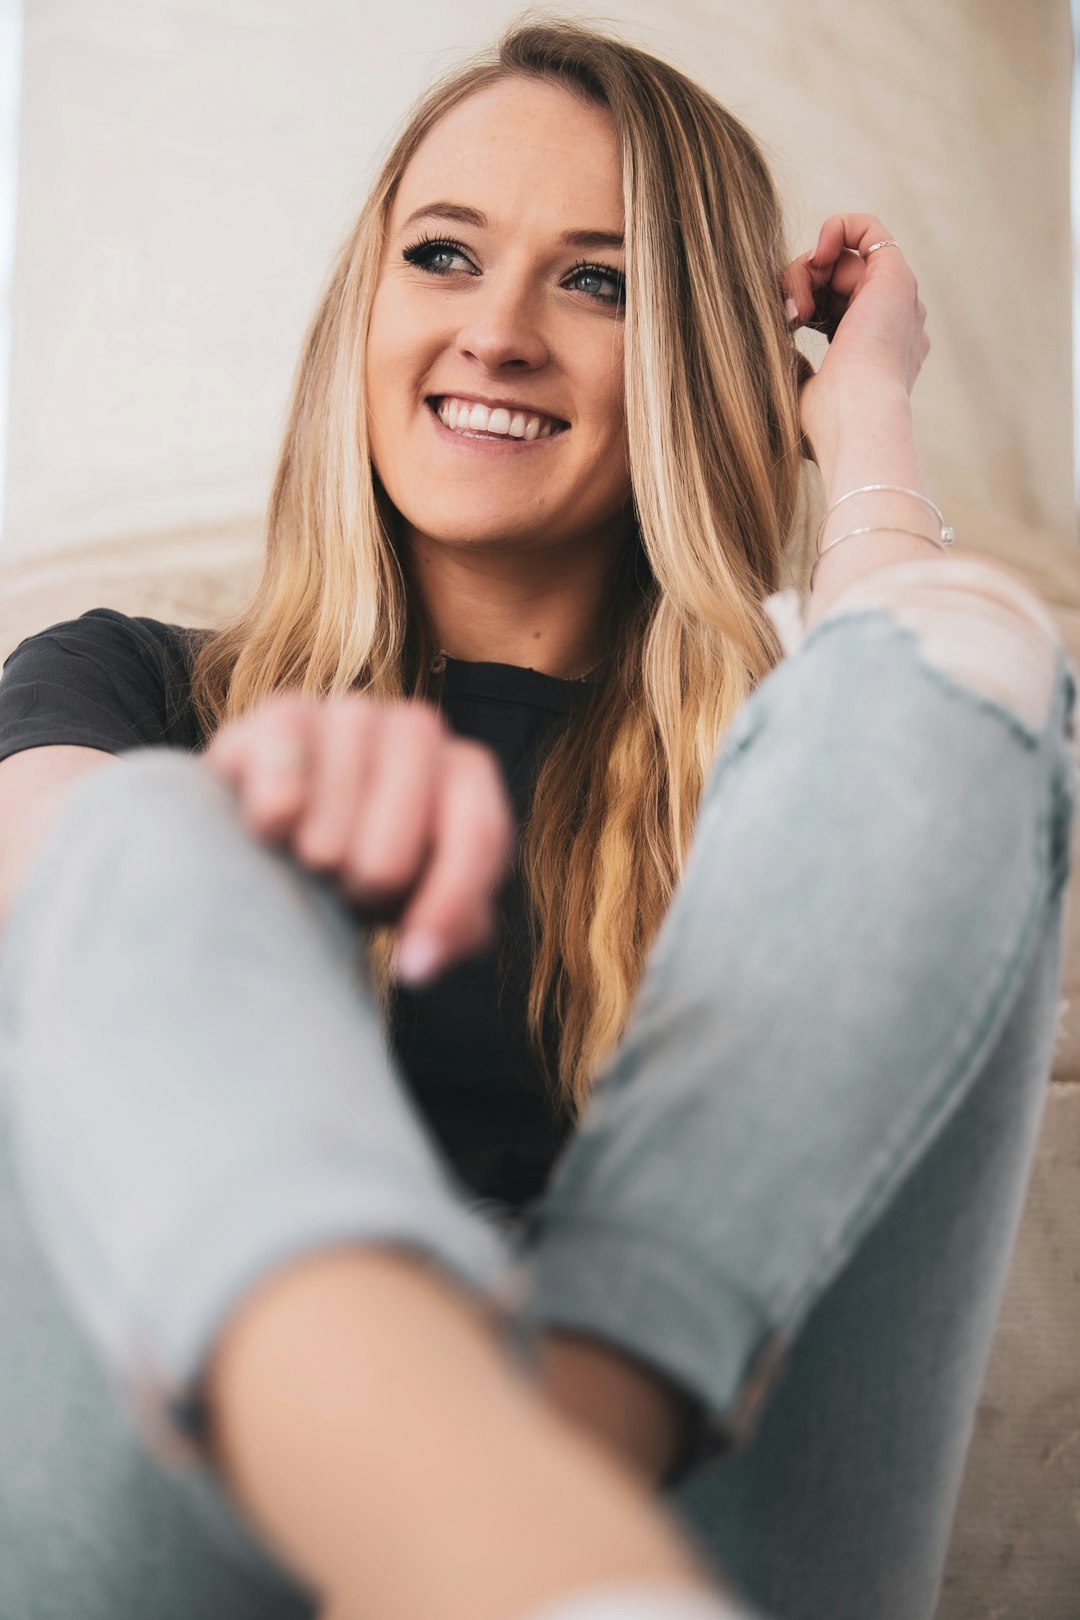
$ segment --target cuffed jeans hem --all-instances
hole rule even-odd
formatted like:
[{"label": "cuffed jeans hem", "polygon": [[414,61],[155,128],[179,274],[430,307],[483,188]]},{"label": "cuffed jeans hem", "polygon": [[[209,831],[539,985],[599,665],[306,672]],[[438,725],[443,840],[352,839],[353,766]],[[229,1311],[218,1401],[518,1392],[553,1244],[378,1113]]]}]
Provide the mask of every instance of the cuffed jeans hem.
[{"label": "cuffed jeans hem", "polygon": [[229,1186],[226,1197],[205,1209],[203,1222],[183,1233],[183,1251],[164,1252],[144,1261],[144,1281],[135,1283],[129,1355],[136,1410],[146,1441],[162,1460],[184,1461],[203,1433],[199,1383],[209,1354],[229,1315],[250,1291],[281,1268],[316,1251],[355,1245],[388,1245],[412,1249],[461,1286],[497,1303],[511,1264],[496,1232],[456,1203],[440,1199],[431,1185],[415,1183],[400,1165],[373,1166],[368,1155],[339,1153],[336,1163],[326,1149],[305,1152],[294,1144],[279,1157],[264,1162]]},{"label": "cuffed jeans hem", "polygon": [[661,1372],[695,1403],[696,1414],[684,1449],[663,1484],[665,1489],[715,1455],[741,1452],[753,1437],[761,1411],[782,1370],[793,1337],[770,1322],[760,1302],[711,1268],[706,1260],[692,1265],[686,1248],[659,1243],[652,1234],[599,1221],[582,1212],[546,1208],[541,1236],[532,1235],[532,1289],[523,1310],[534,1334],[549,1328],[569,1329],[601,1339]]}]

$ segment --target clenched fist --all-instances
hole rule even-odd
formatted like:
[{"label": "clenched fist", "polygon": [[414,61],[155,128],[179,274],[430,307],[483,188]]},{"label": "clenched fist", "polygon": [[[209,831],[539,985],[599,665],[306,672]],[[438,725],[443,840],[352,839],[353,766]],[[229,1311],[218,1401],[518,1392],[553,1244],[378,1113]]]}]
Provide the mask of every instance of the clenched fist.
[{"label": "clenched fist", "polygon": [[237,791],[241,820],[260,841],[288,848],[308,868],[333,875],[344,895],[368,921],[398,922],[396,976],[411,985],[429,980],[450,963],[487,947],[495,936],[494,900],[514,845],[513,814],[496,756],[483,744],[453,736],[436,707],[417,701],[381,702],[358,692],[322,700],[286,692],[220,729],[201,757],[208,768]]}]

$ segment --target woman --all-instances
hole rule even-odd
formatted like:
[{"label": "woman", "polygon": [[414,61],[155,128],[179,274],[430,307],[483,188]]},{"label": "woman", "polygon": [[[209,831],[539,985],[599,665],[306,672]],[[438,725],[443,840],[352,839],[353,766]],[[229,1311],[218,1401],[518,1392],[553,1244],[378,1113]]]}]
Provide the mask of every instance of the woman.
[{"label": "woman", "polygon": [[[493,55],[433,90],[410,119],[342,253],[307,339],[271,503],[263,580],[238,620],[211,636],[100,610],[23,642],[0,684],[0,807],[24,857],[4,935],[3,1020],[22,1196],[10,1199],[6,1423],[37,1477],[10,1486],[3,1614],[294,1615],[637,1617],[874,1612],[891,1620],[930,1615],[1050,1061],[1075,784],[1066,733],[1076,687],[1049,617],[1010,573],[944,552],[949,537],[921,485],[909,396],[928,345],[913,273],[874,216],[832,216],[812,252],[786,264],[777,197],[752,137],[702,90],[657,60],[572,24],[516,27]],[[828,496],[803,641],[776,635],[802,448],[813,452]],[[54,1299],[39,1241],[73,1307],[172,1473],[137,1449]],[[830,331],[830,352],[812,378],[791,341],[800,321]],[[689,1536],[648,1496],[663,1488]]]}]

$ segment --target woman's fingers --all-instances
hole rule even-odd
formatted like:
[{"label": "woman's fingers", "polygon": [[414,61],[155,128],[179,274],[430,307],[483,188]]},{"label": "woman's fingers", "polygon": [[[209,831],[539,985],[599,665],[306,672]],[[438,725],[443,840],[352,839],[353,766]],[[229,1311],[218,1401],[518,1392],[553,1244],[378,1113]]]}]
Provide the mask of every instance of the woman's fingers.
[{"label": "woman's fingers", "polygon": [[854,254],[846,254],[839,263],[819,265],[812,262],[812,252],[808,252],[787,266],[784,279],[786,296],[793,299],[797,309],[797,320],[791,323],[829,332],[835,328],[850,298],[865,274],[863,262]]},{"label": "woman's fingers", "polygon": [[302,864],[331,875],[368,921],[401,923],[401,939],[429,945],[427,971],[413,982],[489,944],[494,934],[494,897],[513,847],[514,823],[508,796],[495,756],[481,744],[453,736],[436,708],[414,701],[379,704],[360,693],[319,701],[283,693],[221,729],[203,756],[209,767],[236,789],[243,823],[262,841],[288,844]]},{"label": "woman's fingers", "polygon": [[440,780],[451,739],[440,716],[432,706],[409,701],[385,710],[373,742],[362,786],[350,821],[342,867],[342,881],[346,894],[379,915],[396,914],[407,892],[414,887],[429,857],[435,835]]},{"label": "woman's fingers", "polygon": [[235,787],[242,821],[256,836],[270,843],[285,838],[306,804],[311,757],[310,734],[314,719],[314,703],[298,694],[281,694],[249,715],[222,728],[201,757],[213,772]]},{"label": "woman's fingers", "polygon": [[494,933],[494,897],[513,847],[513,815],[495,756],[483,745],[468,740],[450,739],[437,795],[433,848],[429,862],[400,922],[399,976],[416,983],[433,976],[451,960],[473,954],[490,943]]},{"label": "woman's fingers", "polygon": [[[814,278],[808,263],[809,254],[805,254],[787,267],[784,277],[786,294],[795,304],[797,313],[792,325],[805,325],[812,319],[814,312],[814,299],[815,287]],[[788,312],[790,320],[791,312],[789,307]]]},{"label": "woman's fingers", "polygon": [[[797,307],[796,324],[825,332],[831,340],[851,299],[868,275],[870,261],[864,256],[874,243],[888,241],[891,235],[879,218],[868,214],[855,213],[830,216],[822,225],[816,246],[787,265],[783,277],[785,296],[793,299]],[[895,249],[888,249],[896,262],[888,273],[900,271],[910,277],[914,287],[915,279],[902,254]]]},{"label": "woman's fingers", "polygon": [[373,763],[379,744],[385,711],[358,693],[323,700],[319,705],[313,723],[304,810],[292,833],[292,848],[304,864],[316,870],[337,872],[343,867],[359,805],[373,773]]},{"label": "woman's fingers", "polygon": [[864,213],[829,215],[820,229],[818,241],[810,257],[812,265],[827,267],[835,264],[845,252],[863,257],[874,243],[889,240],[891,235],[879,217]]}]

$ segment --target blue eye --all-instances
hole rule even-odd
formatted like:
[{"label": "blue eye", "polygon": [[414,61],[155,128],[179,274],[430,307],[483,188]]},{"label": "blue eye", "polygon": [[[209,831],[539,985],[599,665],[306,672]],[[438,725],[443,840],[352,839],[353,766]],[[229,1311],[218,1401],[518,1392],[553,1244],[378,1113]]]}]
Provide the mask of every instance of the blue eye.
[{"label": "blue eye", "polygon": [[437,261],[456,258],[462,258],[469,262],[461,244],[443,239],[424,238],[403,251],[403,258],[421,269],[437,275],[449,275],[454,266]]},{"label": "blue eye", "polygon": [[[580,282],[584,279],[592,283],[592,286],[581,286],[581,290],[598,302],[622,307],[625,302],[625,276],[620,272],[604,266],[582,262],[575,266],[571,274],[571,279]],[[599,289],[605,282],[612,291],[605,293]]]}]

